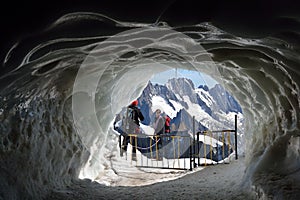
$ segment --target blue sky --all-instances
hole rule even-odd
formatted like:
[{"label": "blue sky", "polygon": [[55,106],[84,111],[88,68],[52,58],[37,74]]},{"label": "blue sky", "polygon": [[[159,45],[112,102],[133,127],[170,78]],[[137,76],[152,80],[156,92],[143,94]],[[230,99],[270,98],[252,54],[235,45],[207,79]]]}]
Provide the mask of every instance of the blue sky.
[{"label": "blue sky", "polygon": [[174,69],[171,70],[168,70],[164,72],[157,74],[149,80],[153,83],[157,83],[163,85],[168,81],[168,79],[174,78],[177,77],[182,77],[191,79],[196,87],[197,87],[200,85],[208,85],[209,88],[215,87],[213,86],[219,82],[216,81],[208,75],[203,73],[188,70],[178,69],[177,70],[177,76],[176,74],[176,70]]}]

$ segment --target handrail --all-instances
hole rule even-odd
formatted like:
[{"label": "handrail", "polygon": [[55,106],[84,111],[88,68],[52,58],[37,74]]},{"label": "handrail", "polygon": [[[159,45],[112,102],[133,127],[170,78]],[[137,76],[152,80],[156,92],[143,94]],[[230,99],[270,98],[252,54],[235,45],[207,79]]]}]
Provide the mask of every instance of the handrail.
[{"label": "handrail", "polygon": [[[138,161],[136,161],[136,166],[142,167],[153,167],[153,159],[156,159],[156,167],[171,169],[186,169],[185,159],[190,159],[190,164],[189,169],[192,170],[193,166],[197,168],[196,159],[198,157],[198,166],[201,165],[200,158],[204,158],[204,165],[215,163],[217,164],[221,161],[227,163],[226,158],[229,158],[230,154],[235,151],[235,158],[238,159],[237,150],[237,116],[235,116],[235,129],[233,130],[228,129],[222,130],[205,130],[196,132],[193,124],[193,134],[184,134],[178,135],[174,134],[170,133],[158,135],[134,134],[127,134],[130,143],[132,147],[140,151],[141,155],[141,159],[147,159],[147,162],[141,161],[139,166],[138,165]],[[147,140],[147,145],[137,145],[143,139]],[[199,135],[203,135],[203,142],[201,143]],[[168,144],[170,144],[169,151],[164,147]],[[181,165],[180,161],[183,157],[183,168]],[[169,160],[173,160],[173,164],[170,165]],[[210,163],[207,162],[207,158],[211,160]],[[163,165],[167,161],[167,167]],[[184,140],[184,138],[189,138],[189,140]],[[232,135],[232,134],[234,134],[234,141]],[[163,138],[171,138],[167,140]],[[157,145],[161,142],[161,146]],[[156,156],[152,156],[154,152]],[[146,154],[143,158],[142,154]],[[142,164],[146,162],[145,166]],[[184,149],[188,147],[190,149]],[[149,159],[152,162],[148,162]],[[163,164],[159,164],[160,161]]]}]

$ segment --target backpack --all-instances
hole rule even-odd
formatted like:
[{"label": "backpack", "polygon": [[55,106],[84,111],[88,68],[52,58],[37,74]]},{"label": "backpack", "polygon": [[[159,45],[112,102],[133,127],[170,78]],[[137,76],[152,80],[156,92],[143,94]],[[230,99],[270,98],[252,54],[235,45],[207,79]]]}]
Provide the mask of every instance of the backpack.
[{"label": "backpack", "polygon": [[128,119],[134,120],[135,119],[136,111],[135,113],[134,109],[130,108],[126,108],[128,109]]},{"label": "backpack", "polygon": [[127,107],[126,111],[124,112],[123,119],[123,123],[125,132],[130,133],[134,133],[137,126],[134,121],[136,113],[134,109],[133,108]]},{"label": "backpack", "polygon": [[165,117],[165,133],[170,133],[170,123],[171,119],[167,114]]}]

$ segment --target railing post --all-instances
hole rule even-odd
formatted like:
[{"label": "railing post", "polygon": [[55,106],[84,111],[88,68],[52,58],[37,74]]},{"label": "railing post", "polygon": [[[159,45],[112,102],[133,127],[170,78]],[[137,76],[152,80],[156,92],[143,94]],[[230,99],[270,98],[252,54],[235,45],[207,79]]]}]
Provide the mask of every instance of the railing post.
[{"label": "railing post", "polygon": [[235,150],[236,154],[235,152],[236,160],[238,159],[238,153],[237,148],[238,150],[237,145],[238,147],[237,134],[237,115],[235,115]]},{"label": "railing post", "polygon": [[193,159],[193,163],[194,169],[196,167],[195,154],[196,150],[195,149],[195,116],[193,116],[193,154],[192,155]]},{"label": "railing post", "polygon": [[123,136],[119,135],[119,144],[120,152],[120,156],[122,156],[122,149],[121,140],[122,138],[121,137]]},{"label": "railing post", "polygon": [[190,171],[192,171],[192,150],[191,143],[192,143],[190,138]]},{"label": "railing post", "polygon": [[198,166],[200,166],[200,148],[199,135],[199,130],[197,133],[197,145],[198,151],[197,155],[198,159]]}]

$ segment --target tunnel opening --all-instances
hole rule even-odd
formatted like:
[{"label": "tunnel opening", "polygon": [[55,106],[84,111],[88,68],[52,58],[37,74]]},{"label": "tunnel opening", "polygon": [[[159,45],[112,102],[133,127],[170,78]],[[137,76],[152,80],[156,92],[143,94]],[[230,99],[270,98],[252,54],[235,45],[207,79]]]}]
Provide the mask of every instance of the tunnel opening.
[{"label": "tunnel opening", "polygon": [[[233,159],[235,153],[234,131],[230,135],[229,129],[233,130],[235,126],[234,115],[238,115],[238,138],[239,154],[243,154],[244,147],[242,142],[243,136],[243,115],[240,106],[232,96],[213,79],[209,76],[195,71],[172,69],[155,75],[150,79],[147,85],[143,90],[141,96],[137,97],[138,104],[137,106],[143,114],[143,120],[140,121],[138,135],[130,134],[125,129],[128,111],[125,105],[120,113],[117,113],[113,123],[115,134],[119,135],[119,141],[114,144],[119,146],[120,156],[114,155],[116,161],[124,164],[113,164],[115,173],[122,177],[121,183],[111,180],[114,186],[124,184],[127,186],[139,186],[143,185],[181,177],[185,173],[174,175],[174,170],[181,170],[179,169],[191,170],[196,166],[212,164],[228,163]],[[169,132],[165,133],[160,137],[155,136],[155,112],[158,108],[161,112],[161,115],[164,120],[166,116],[170,117],[170,128]],[[130,173],[133,167],[146,169],[146,174],[140,173]],[[109,177],[97,177],[96,182],[108,184]],[[150,174],[154,172],[161,175],[146,181],[148,176],[147,172]],[[136,175],[135,180],[129,179],[126,182],[124,178],[124,171],[127,171],[126,176],[132,176]],[[129,146],[124,155],[123,149],[126,138]],[[191,143],[194,131],[195,139],[194,150],[190,149],[193,145]],[[157,140],[162,139],[161,149],[158,149]],[[195,155],[193,160],[190,153]],[[144,179],[138,183],[137,179]],[[224,142],[230,145],[223,146]],[[124,163],[125,159],[129,163]],[[159,154],[162,158],[158,159]]]},{"label": "tunnel opening", "polygon": [[[210,83],[213,88],[218,82],[207,75],[196,70],[189,62],[175,60],[164,60],[160,63],[157,61],[153,62],[149,57],[134,58],[137,52],[131,52],[121,56],[125,57],[130,60],[131,57],[136,60],[119,64],[113,64],[102,73],[108,73],[109,76],[113,76],[116,81],[112,84],[109,95],[107,91],[95,93],[95,99],[100,98],[96,96],[99,94],[102,99],[106,94],[110,108],[109,112],[112,117],[110,121],[106,121],[109,125],[107,130],[110,130],[114,121],[114,117],[127,105],[134,99],[138,99],[141,104],[145,109],[146,115],[146,119],[143,128],[149,129],[150,122],[153,120],[153,113],[158,107],[166,114],[159,96],[154,97],[157,105],[153,105],[149,110],[149,105],[147,95],[156,96],[153,94],[148,94],[142,95],[147,91],[152,90],[154,87],[166,94],[174,93],[166,90],[168,87],[150,83],[157,81],[157,77],[167,73],[170,79],[170,72],[174,72],[174,79],[168,83],[170,87],[177,87],[178,94],[173,94],[174,98],[162,100],[166,103],[169,102],[171,106],[168,114],[173,118],[179,113],[180,117],[187,116],[191,119],[195,114],[198,121],[204,120],[205,125],[214,130],[218,129],[221,130],[228,126],[229,121],[225,122],[228,117],[232,118],[231,122],[234,122],[233,112],[225,111],[227,108],[225,103],[223,107],[214,103],[213,108],[210,108],[207,101],[212,97],[207,96],[202,99],[199,97],[199,93],[207,93],[208,88],[205,84]],[[103,160],[99,161],[100,165],[99,171],[95,171],[87,169],[81,171],[80,179],[89,178],[92,172],[95,179],[104,180],[97,175],[107,167],[103,166],[105,162],[107,155],[103,155]],[[213,90],[218,99],[219,103],[222,102],[222,97],[227,95],[228,101],[232,102],[232,97],[219,83]],[[178,131],[191,131],[192,125],[191,120],[187,120],[189,124],[179,123],[173,124]],[[160,47],[156,53],[152,48],[151,53],[155,52],[154,55],[158,57],[167,53],[176,59],[177,54],[172,55],[173,51],[162,51]],[[194,83],[190,79],[186,78],[186,74],[195,80],[202,80],[203,84],[197,87],[197,92]],[[109,79],[105,78],[104,80],[98,80],[98,88],[102,89]],[[218,110],[223,110],[225,114],[223,115],[219,112],[214,112],[213,109]],[[241,111],[240,105],[236,105],[236,111]],[[98,123],[103,123],[103,118],[101,115],[101,119],[97,119]],[[106,143],[111,143],[110,138],[105,138]],[[99,146],[96,150],[101,155],[101,149]],[[145,55],[147,55],[147,49],[142,49]],[[207,66],[212,64],[201,64],[199,66]],[[97,100],[95,100],[96,109],[98,109]],[[116,137],[114,137],[115,145],[117,147]],[[207,67],[210,73],[214,71]],[[100,106],[101,113],[103,113],[102,106]],[[201,114],[206,117],[201,119]],[[120,75],[115,74],[121,71]],[[211,123],[211,121],[216,121],[216,123]],[[173,107],[177,104],[178,108]],[[200,122],[197,123],[204,127]],[[119,102],[125,102],[123,105]],[[200,112],[194,112],[198,109]],[[117,155],[119,152],[113,152]],[[80,100],[80,108],[82,104]],[[239,119],[244,120],[240,116]],[[190,128],[187,130],[187,125]],[[109,136],[105,135],[103,138]],[[242,147],[238,149],[244,149]],[[118,68],[112,69],[109,68]]]}]

